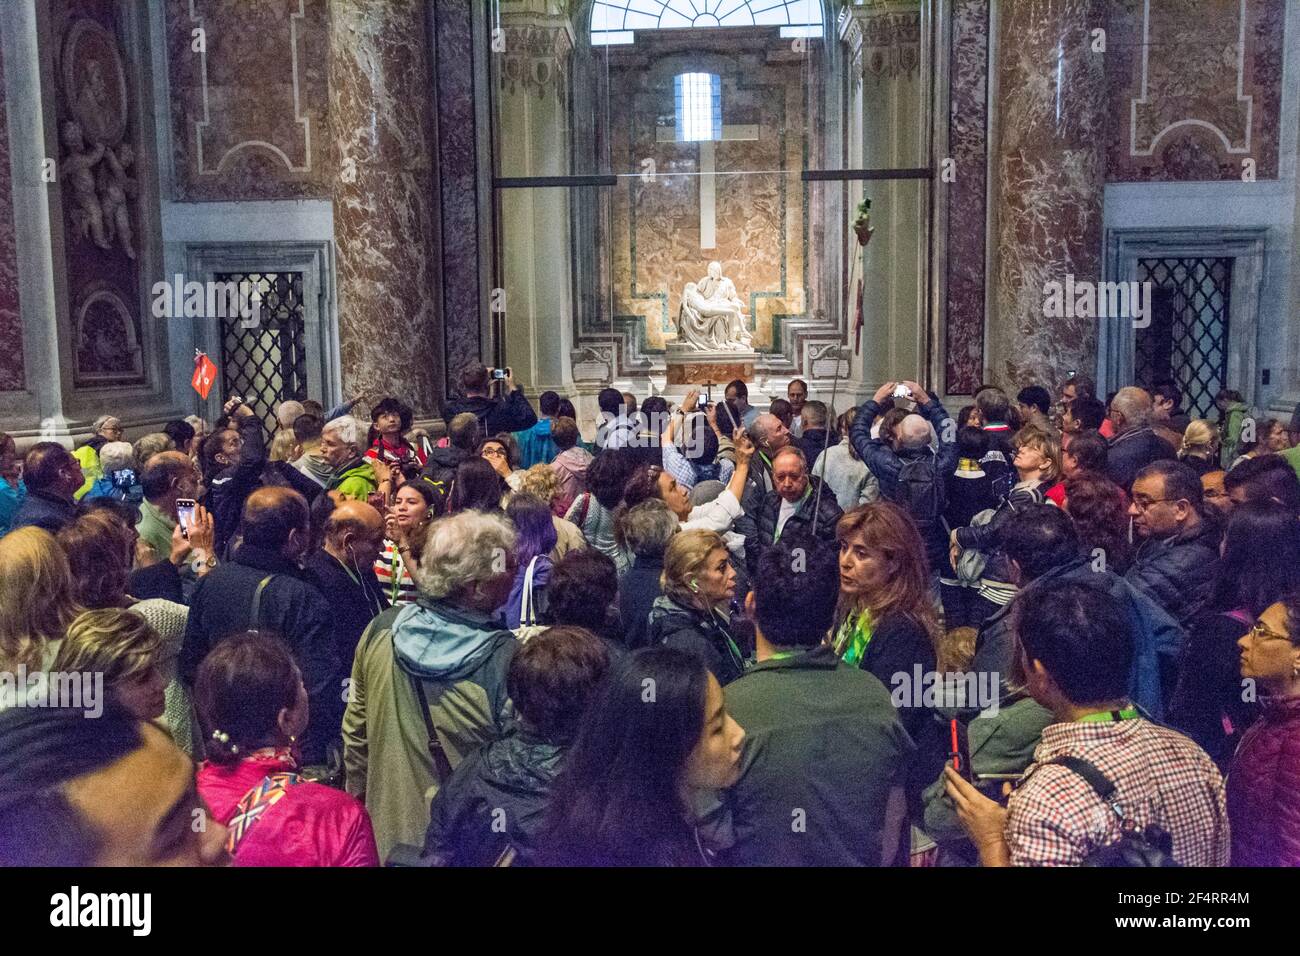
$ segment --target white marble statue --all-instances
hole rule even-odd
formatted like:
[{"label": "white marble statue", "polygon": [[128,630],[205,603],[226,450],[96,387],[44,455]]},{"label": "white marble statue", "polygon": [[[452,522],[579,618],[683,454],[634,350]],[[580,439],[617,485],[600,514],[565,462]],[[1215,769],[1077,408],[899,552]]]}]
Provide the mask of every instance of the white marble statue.
[{"label": "white marble statue", "polygon": [[752,351],[752,337],[747,328],[743,301],[739,299],[733,281],[723,276],[720,262],[714,261],[709,264],[707,275],[698,282],[687,283],[683,291],[677,324],[678,342],[690,348],[701,351]]}]

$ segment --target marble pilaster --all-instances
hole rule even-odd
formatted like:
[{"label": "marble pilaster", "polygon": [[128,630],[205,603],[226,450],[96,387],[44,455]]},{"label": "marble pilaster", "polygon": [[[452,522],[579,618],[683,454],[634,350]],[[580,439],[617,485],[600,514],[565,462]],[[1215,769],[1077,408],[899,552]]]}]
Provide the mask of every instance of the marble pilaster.
[{"label": "marble pilaster", "polygon": [[345,395],[363,389],[403,395],[420,417],[434,412],[440,396],[442,361],[436,300],[430,110],[432,102],[424,0],[390,0],[380,10],[364,0],[334,0],[330,12],[329,110],[335,139],[337,176],[334,194],[340,355]]},{"label": "marble pilaster", "polygon": [[998,65],[999,140],[996,157],[997,264],[995,302],[989,357],[993,381],[1005,387],[1057,383],[1072,369],[1089,372],[1095,369],[1097,352],[1096,319],[1044,317],[1044,283],[1100,279],[1107,113],[1104,56],[1091,51],[1091,29],[1106,26],[1106,8],[1102,0],[1009,0],[1000,6]]},{"label": "marble pilaster", "polygon": [[16,224],[13,205],[13,188],[3,62],[0,55],[0,391],[11,391],[23,389],[25,381],[22,322],[19,307],[16,237]]}]

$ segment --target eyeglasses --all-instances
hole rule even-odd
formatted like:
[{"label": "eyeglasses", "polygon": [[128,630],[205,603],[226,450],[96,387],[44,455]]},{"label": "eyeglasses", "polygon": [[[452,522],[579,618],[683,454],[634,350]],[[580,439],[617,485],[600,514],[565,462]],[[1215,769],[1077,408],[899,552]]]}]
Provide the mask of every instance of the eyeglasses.
[{"label": "eyeglasses", "polygon": [[1154,504],[1165,502],[1173,502],[1183,499],[1156,499],[1134,498],[1133,501],[1134,506],[1140,511],[1145,512]]},{"label": "eyeglasses", "polygon": [[1256,621],[1248,632],[1250,637],[1262,640],[1268,640],[1270,639],[1291,641],[1290,636],[1273,631],[1261,621]]}]

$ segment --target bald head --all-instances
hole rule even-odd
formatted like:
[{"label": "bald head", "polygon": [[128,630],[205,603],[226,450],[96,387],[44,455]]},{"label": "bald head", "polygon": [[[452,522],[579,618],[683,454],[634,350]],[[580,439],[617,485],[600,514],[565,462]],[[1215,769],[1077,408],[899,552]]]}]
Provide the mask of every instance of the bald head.
[{"label": "bald head", "polygon": [[1120,389],[1110,403],[1110,417],[1118,433],[1127,432],[1146,426],[1150,420],[1153,408],[1153,402],[1150,394],[1141,388],[1131,386]]},{"label": "bald head", "polygon": [[351,499],[344,499],[335,506],[325,524],[325,550],[346,566],[368,569],[372,566],[383,546],[384,526],[380,513],[368,503]]},{"label": "bald head", "polygon": [[244,544],[280,553],[288,557],[299,557],[308,537],[310,514],[306,499],[299,493],[287,487],[264,487],[253,492],[247,499],[242,513],[241,526]]},{"label": "bald head", "polygon": [[900,423],[897,429],[896,438],[900,449],[918,449],[929,444],[931,437],[930,425],[922,416],[915,414],[908,414]]}]

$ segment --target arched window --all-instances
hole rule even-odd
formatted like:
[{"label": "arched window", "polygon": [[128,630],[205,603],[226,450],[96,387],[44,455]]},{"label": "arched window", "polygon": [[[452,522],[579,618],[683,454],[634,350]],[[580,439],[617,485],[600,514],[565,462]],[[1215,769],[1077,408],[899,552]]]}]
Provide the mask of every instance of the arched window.
[{"label": "arched window", "polygon": [[769,26],[781,27],[782,36],[816,36],[821,34],[823,24],[821,0],[597,0],[592,7],[591,27],[593,44],[632,43],[634,30]]}]

